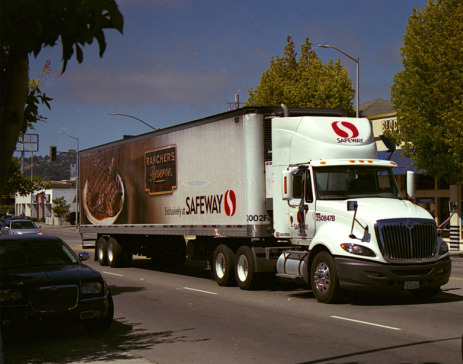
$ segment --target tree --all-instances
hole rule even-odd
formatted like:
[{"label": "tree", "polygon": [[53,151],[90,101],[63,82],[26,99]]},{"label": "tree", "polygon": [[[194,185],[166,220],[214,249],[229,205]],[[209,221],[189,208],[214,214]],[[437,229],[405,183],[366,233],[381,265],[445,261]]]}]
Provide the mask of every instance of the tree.
[{"label": "tree", "polygon": [[290,107],[331,108],[338,108],[346,110],[350,115],[354,115],[353,102],[354,91],[347,70],[341,66],[339,58],[334,64],[332,60],[325,64],[320,59],[312,48],[312,44],[307,37],[301,48],[301,55],[298,60],[292,37],[288,35],[283,57],[272,57],[269,68],[264,72],[256,89],[249,90],[249,97],[246,106],[278,106],[283,103]]},{"label": "tree", "polygon": [[53,208],[52,208],[54,215],[58,217],[60,220],[61,225],[63,223],[63,219],[66,215],[69,210],[70,205],[68,204],[67,203],[64,197],[60,197],[52,200],[53,204]]},{"label": "tree", "polygon": [[[12,156],[20,132],[26,130],[28,120],[24,116],[28,95],[28,72],[29,55],[37,56],[43,47],[52,47],[59,43],[62,47],[62,73],[66,70],[67,63],[74,55],[80,64],[83,60],[83,46],[93,43],[94,38],[98,43],[100,58],[106,49],[104,30],[109,29],[115,29],[122,33],[123,27],[123,19],[115,0],[0,0],[0,35],[1,43],[0,76],[1,80],[0,131],[0,195],[4,185]],[[48,101],[40,96],[46,95],[36,94],[38,102]]]},{"label": "tree", "polygon": [[50,183],[42,178],[37,176],[33,176],[32,181],[30,177],[22,177],[21,175],[19,161],[15,158],[11,156],[12,160],[10,164],[8,176],[10,176],[6,182],[3,195],[0,195],[0,205],[4,204],[8,206],[11,202],[11,197],[18,193],[23,196],[24,196],[37,190],[43,189],[50,188]]},{"label": "tree", "polygon": [[401,49],[403,70],[395,75],[392,90],[392,101],[397,112],[398,130],[390,133],[397,145],[403,147],[405,156],[412,158],[420,169],[424,169],[429,174],[439,178],[449,178],[457,183],[463,181],[463,24],[463,3],[459,0],[430,0],[423,10],[415,9],[409,19]]}]

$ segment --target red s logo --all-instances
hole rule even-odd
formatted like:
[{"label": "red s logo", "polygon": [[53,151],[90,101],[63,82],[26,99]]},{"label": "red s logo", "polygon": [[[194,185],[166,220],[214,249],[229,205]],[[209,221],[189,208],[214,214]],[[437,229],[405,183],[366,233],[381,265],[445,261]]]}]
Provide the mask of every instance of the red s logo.
[{"label": "red s logo", "polygon": [[227,216],[232,216],[235,214],[236,210],[236,196],[233,190],[228,190],[225,192],[224,199],[224,204],[225,212]]},{"label": "red s logo", "polygon": [[345,121],[335,121],[331,125],[335,133],[339,136],[343,138],[355,138],[359,136],[359,132],[355,125],[349,122]]}]

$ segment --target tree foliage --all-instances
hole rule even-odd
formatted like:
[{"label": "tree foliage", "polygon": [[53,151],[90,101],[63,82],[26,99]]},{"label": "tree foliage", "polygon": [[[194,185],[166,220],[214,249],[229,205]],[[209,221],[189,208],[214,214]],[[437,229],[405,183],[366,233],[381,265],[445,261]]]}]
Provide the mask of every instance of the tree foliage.
[{"label": "tree foliage", "polygon": [[23,124],[21,130],[22,133],[25,133],[28,128],[34,128],[34,123],[40,120],[45,120],[46,118],[39,114],[39,105],[41,104],[45,105],[50,110],[50,102],[52,98],[46,96],[42,89],[44,85],[44,79],[50,71],[51,61],[47,60],[44,65],[42,69],[40,77],[37,79],[30,79],[28,85],[28,94],[24,111]]},{"label": "tree foliage", "polygon": [[339,58],[334,64],[331,59],[327,64],[323,63],[312,48],[312,44],[307,37],[301,48],[301,54],[298,59],[293,39],[288,35],[283,57],[278,56],[272,57],[269,68],[264,72],[256,89],[249,90],[249,97],[246,106],[279,106],[283,103],[290,107],[329,108],[338,108],[346,110],[350,115],[354,114],[352,101],[354,94],[351,80],[346,69],[340,63]]},{"label": "tree foliage", "polygon": [[397,112],[398,124],[398,131],[391,133],[397,144],[403,147],[405,155],[413,159],[418,167],[439,178],[446,177],[456,182],[463,182],[463,15],[463,3],[459,0],[430,0],[424,9],[415,9],[408,22],[401,51],[404,70],[395,75],[392,90],[392,101]]},{"label": "tree foliage", "polygon": [[45,180],[42,178],[37,176],[31,177],[21,177],[20,167],[18,159],[12,157],[9,169],[9,177],[5,185],[4,190],[4,194],[1,196],[0,203],[9,205],[11,197],[18,193],[22,196],[25,196],[38,190],[43,189],[50,188],[50,182]]},{"label": "tree foliage", "polygon": [[[0,166],[0,194],[5,184],[10,162],[19,134],[24,128],[24,115],[26,105],[32,105],[28,100],[28,85],[29,55],[37,56],[44,47],[52,47],[59,43],[62,48],[62,72],[65,71],[69,60],[74,56],[80,64],[83,60],[83,46],[97,41],[99,48],[99,55],[102,56],[106,48],[106,44],[104,31],[108,29],[114,29],[122,33],[123,27],[123,19],[115,0],[0,0],[0,38],[1,42],[0,77],[1,81],[0,90],[0,158],[2,162]],[[48,102],[44,95],[35,93],[38,102]]]},{"label": "tree foliage", "polygon": [[69,210],[70,205],[67,202],[64,197],[60,197],[53,199],[53,207],[52,209],[54,214],[58,217],[64,217],[67,213]]}]

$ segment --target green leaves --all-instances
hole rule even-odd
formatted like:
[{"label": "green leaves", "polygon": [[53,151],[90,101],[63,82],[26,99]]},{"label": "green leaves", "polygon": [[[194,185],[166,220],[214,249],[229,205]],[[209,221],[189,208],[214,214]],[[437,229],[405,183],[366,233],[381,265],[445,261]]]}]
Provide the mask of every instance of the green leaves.
[{"label": "green leaves", "polygon": [[397,112],[399,129],[393,136],[399,145],[403,146],[406,155],[414,159],[418,167],[437,177],[448,177],[460,183],[463,179],[463,106],[461,101],[463,97],[463,4],[458,0],[431,0],[423,10],[415,9],[409,20],[404,39],[404,45],[401,50],[404,69],[395,75],[392,90],[392,101]]},{"label": "green leaves", "polygon": [[106,48],[105,36],[103,31],[107,29],[114,29],[123,33],[123,17],[119,10],[115,0],[2,0],[1,7],[1,23],[2,45],[8,45],[12,48],[13,54],[24,56],[31,53],[36,57],[44,46],[52,47],[59,43],[62,47],[63,73],[65,70],[68,62],[75,53],[76,59],[80,64],[83,60],[83,47],[87,44],[91,44],[95,38],[99,46],[99,55],[102,56]]},{"label": "green leaves", "polygon": [[272,57],[269,68],[264,72],[256,89],[249,90],[249,97],[246,106],[278,106],[283,103],[290,107],[329,108],[340,108],[346,110],[353,116],[354,112],[352,101],[354,93],[351,80],[346,69],[342,67],[339,60],[335,64],[331,61],[324,65],[312,48],[312,43],[307,39],[301,47],[301,54],[298,60],[296,57],[295,46],[290,35],[288,35],[283,57]]}]

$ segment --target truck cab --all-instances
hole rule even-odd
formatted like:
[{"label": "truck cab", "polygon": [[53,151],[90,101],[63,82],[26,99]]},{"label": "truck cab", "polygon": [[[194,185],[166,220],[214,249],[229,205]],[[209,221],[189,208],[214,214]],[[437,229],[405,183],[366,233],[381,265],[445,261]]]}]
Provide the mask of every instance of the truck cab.
[{"label": "truck cab", "polygon": [[283,142],[277,140],[274,146],[284,146],[279,150],[274,148],[274,157],[273,171],[276,182],[273,187],[275,208],[274,213],[275,238],[288,239],[294,247],[300,247],[282,253],[277,264],[278,275],[285,277],[301,277],[310,284],[316,298],[323,302],[331,302],[337,299],[343,289],[352,291],[373,290],[410,290],[414,295],[433,296],[443,284],[447,284],[450,274],[450,262],[447,245],[437,233],[437,226],[431,215],[425,210],[402,197],[393,174],[394,162],[376,159],[376,146],[367,119],[349,119],[324,121],[313,118],[300,118],[298,125],[288,125],[283,118],[275,122],[274,128],[281,131],[274,136],[282,135],[287,139]]}]

